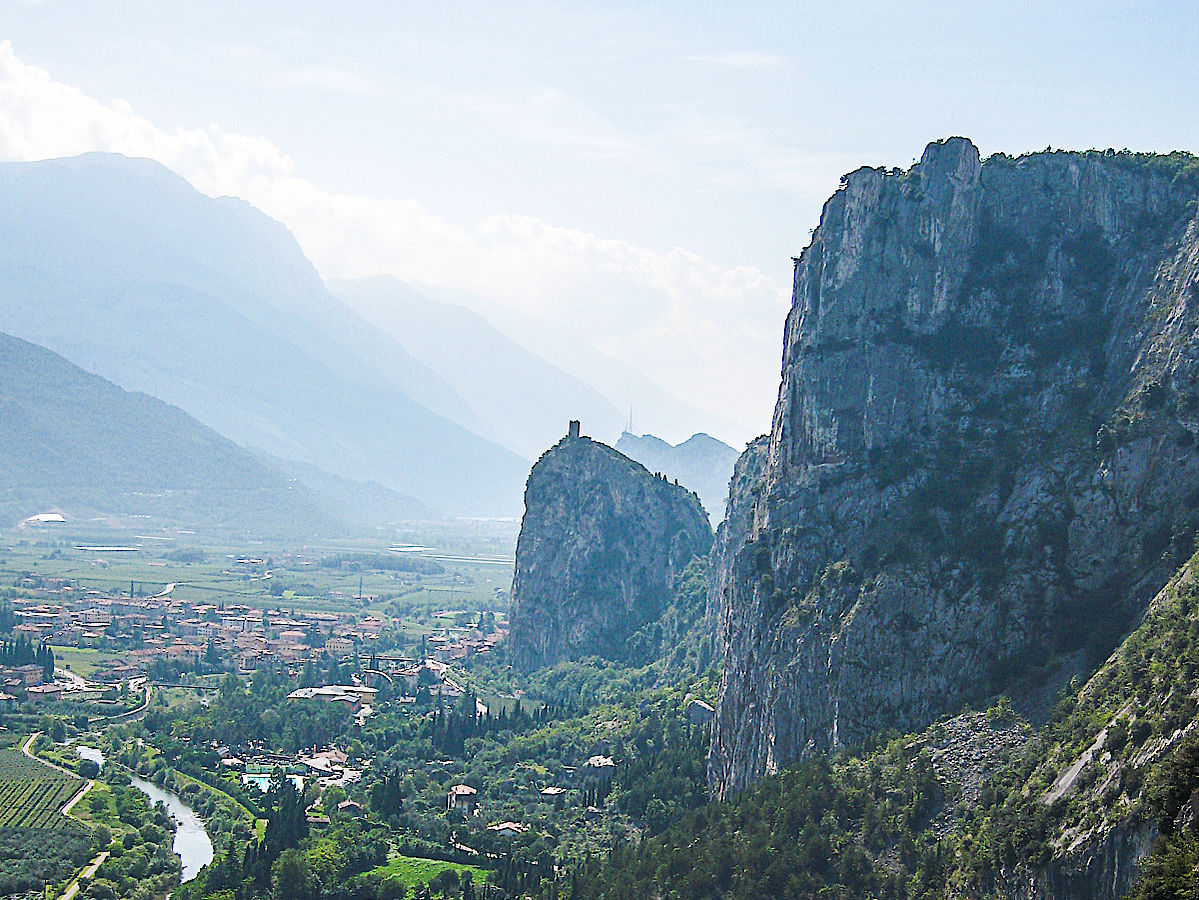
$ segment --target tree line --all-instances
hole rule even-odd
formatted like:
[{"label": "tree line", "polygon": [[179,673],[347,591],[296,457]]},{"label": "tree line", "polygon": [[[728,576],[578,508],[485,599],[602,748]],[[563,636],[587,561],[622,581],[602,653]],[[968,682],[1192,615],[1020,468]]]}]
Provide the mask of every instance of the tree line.
[{"label": "tree line", "polygon": [[49,645],[42,643],[35,645],[29,637],[22,635],[16,638],[0,641],[0,666],[17,667],[29,665],[37,665],[43,669],[43,676],[46,681],[52,681],[55,662],[54,652]]}]

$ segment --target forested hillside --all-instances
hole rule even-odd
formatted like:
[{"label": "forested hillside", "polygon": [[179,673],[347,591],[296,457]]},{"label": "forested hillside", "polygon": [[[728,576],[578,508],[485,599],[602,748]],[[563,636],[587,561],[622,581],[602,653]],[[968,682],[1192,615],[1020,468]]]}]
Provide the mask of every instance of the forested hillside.
[{"label": "forested hillside", "polygon": [[650,841],[618,847],[603,867],[574,871],[569,880],[571,895],[586,898],[800,898],[818,896],[848,898],[1023,897],[1159,898],[1189,896],[1199,840],[1193,806],[1199,785],[1199,738],[1193,733],[1199,688],[1199,557],[1194,556],[1155,599],[1141,624],[1087,683],[1067,689],[1043,726],[1028,722],[1002,697],[986,712],[953,716],[917,734],[880,737],[854,752],[816,756],[727,801],[710,803]]}]

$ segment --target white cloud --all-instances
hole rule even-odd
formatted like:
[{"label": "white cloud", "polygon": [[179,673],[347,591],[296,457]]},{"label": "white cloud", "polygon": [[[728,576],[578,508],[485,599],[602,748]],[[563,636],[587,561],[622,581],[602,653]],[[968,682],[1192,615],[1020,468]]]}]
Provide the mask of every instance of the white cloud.
[{"label": "white cloud", "polygon": [[217,127],[166,132],[134,113],[129,104],[119,99],[107,104],[88,96],[75,87],[54,81],[46,70],[23,64],[15,55],[9,41],[0,42],[0,159],[29,160],[76,155],[97,150],[155,159],[187,178],[197,189],[210,195],[242,194],[245,185],[290,175],[294,164],[267,139],[225,134]]},{"label": "white cloud", "polygon": [[[681,398],[746,426],[746,437],[766,429],[778,376],[779,338],[788,298],[783,288],[755,268],[724,268],[680,248],[663,253],[619,240],[556,226],[528,216],[493,215],[476,222],[455,223],[432,213],[413,200],[330,193],[299,176],[291,159],[268,139],[225,133],[218,127],[163,131],[118,99],[107,104],[53,78],[45,70],[20,62],[8,41],[0,43],[0,159],[35,160],[99,150],[157,159],[208,195],[238,195],[286,224],[324,276],[354,276],[390,272],[404,279],[469,292],[531,316],[566,322],[619,360],[640,369]],[[592,123],[590,151],[634,155],[638,152]],[[534,103],[566,107],[564,97],[547,95]]]}]

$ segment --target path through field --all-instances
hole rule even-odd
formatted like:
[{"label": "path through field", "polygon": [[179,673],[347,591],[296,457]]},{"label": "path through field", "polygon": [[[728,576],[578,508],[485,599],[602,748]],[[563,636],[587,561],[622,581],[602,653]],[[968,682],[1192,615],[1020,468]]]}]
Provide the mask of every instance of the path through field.
[{"label": "path through field", "polygon": [[93,877],[98,869],[109,856],[109,851],[105,850],[99,854],[76,877],[61,896],[59,900],[72,900],[79,891],[80,887],[79,882],[81,878],[89,878]]}]

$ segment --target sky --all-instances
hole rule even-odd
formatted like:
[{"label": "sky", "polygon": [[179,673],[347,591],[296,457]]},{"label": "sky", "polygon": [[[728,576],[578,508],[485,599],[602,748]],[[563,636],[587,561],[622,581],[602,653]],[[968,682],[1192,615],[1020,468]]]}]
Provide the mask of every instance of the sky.
[{"label": "sky", "polygon": [[909,166],[931,140],[965,134],[986,154],[1060,147],[1199,151],[1199,15],[1191,2],[1065,3],[509,3],[301,2],[278,4],[0,0],[0,160],[29,160],[104,150],[159,159],[206,193],[239,195],[289,226],[323,276],[354,277],[387,272],[472,305],[502,327],[530,316],[567,327],[727,425],[716,435],[736,444],[768,429],[777,386],[792,267],[841,175],[862,165]]}]

